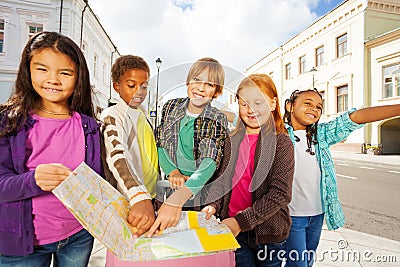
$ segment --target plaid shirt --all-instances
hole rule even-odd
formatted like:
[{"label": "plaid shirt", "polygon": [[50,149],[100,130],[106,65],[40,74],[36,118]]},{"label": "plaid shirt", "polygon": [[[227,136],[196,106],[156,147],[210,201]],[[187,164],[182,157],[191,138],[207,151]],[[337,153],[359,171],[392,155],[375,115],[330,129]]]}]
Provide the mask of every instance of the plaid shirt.
[{"label": "plaid shirt", "polygon": [[[228,134],[227,119],[224,114],[209,103],[200,115],[195,119],[194,126],[194,158],[196,162],[196,167],[198,167],[204,158],[210,158],[215,161],[217,169],[221,161],[223,154],[224,141]],[[189,98],[176,98],[168,101],[163,107],[161,121],[156,130],[157,146],[165,149],[173,162],[177,167],[176,153],[178,141],[181,119],[185,116]]]},{"label": "plaid shirt", "polygon": [[[354,131],[362,127],[364,125],[354,123],[348,116],[357,109],[354,108],[349,111],[339,116],[333,120],[325,123],[318,123],[317,138],[318,143],[315,145],[316,155],[321,172],[321,198],[323,210],[325,214],[325,219],[329,230],[335,230],[344,225],[345,217],[339,200],[336,179],[336,174],[332,157],[330,152],[329,147],[344,140]],[[286,127],[293,144],[296,145],[293,129],[292,127],[286,124]]]}]

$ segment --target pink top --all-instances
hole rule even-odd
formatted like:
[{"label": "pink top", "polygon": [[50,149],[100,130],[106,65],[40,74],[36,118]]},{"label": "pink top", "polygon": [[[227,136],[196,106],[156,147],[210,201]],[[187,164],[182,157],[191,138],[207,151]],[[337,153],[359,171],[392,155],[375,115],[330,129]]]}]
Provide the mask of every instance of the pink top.
[{"label": "pink top", "polygon": [[[62,163],[73,171],[85,158],[85,142],[81,117],[76,111],[71,118],[63,119],[44,118],[34,114],[31,116],[37,121],[29,131],[26,142],[27,155],[30,155],[26,163],[27,170],[34,170],[39,164],[54,163]],[[42,245],[52,243],[64,239],[81,230],[82,226],[61,202],[50,192],[45,192],[44,194],[32,198],[32,203],[33,221],[35,232],[35,245]]]},{"label": "pink top", "polygon": [[233,187],[230,202],[229,201],[228,215],[231,217],[235,216],[238,212],[244,210],[252,205],[252,199],[251,184],[252,178],[254,171],[254,161],[257,142],[259,134],[246,134],[242,141],[240,145],[238,158],[233,178],[232,179],[232,185]]}]

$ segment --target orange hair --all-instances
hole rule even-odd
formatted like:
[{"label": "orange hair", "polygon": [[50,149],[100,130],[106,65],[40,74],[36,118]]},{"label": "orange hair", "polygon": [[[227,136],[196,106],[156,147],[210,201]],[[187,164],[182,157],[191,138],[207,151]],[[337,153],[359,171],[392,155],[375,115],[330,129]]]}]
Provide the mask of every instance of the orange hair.
[{"label": "orange hair", "polygon": [[243,79],[239,85],[236,94],[237,98],[240,90],[246,87],[253,86],[255,85],[261,92],[271,98],[271,99],[276,98],[276,106],[274,111],[272,111],[276,129],[276,133],[278,134],[287,132],[284,126],[281,113],[280,111],[279,100],[276,87],[272,79],[268,75],[264,74],[252,74],[247,77]]}]

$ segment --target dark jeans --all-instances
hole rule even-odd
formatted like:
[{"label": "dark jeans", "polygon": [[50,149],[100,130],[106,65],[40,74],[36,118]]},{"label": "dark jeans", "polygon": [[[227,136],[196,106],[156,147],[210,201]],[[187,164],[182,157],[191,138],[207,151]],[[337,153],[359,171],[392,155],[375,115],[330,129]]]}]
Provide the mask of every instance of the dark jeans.
[{"label": "dark jeans", "polygon": [[37,267],[50,266],[53,254],[54,258],[54,266],[67,267],[80,267],[87,266],[88,264],[92,249],[94,239],[84,228],[81,231],[63,240],[49,244],[36,246],[34,248],[34,252],[25,256],[8,256],[0,255],[0,266],[9,267],[24,267],[28,266],[33,267]]},{"label": "dark jeans", "polygon": [[324,213],[319,215],[311,216],[291,216],[292,222],[290,233],[286,243],[286,267],[296,266],[297,267],[308,267],[313,265],[315,259],[317,246],[318,246],[321,234],[324,216]]},{"label": "dark jeans", "polygon": [[281,242],[277,243],[265,244],[255,244],[255,237],[253,231],[249,231],[245,232],[241,232],[236,238],[238,242],[241,247],[236,250],[235,253],[236,267],[242,267],[280,267],[285,254],[285,240]]}]

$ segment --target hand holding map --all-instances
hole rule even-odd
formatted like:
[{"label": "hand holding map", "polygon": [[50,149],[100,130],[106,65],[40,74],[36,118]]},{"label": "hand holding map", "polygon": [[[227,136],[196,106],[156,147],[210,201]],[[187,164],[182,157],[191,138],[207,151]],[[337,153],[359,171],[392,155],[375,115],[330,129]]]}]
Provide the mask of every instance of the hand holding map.
[{"label": "hand holding map", "polygon": [[205,213],[194,212],[190,211],[182,213],[178,226],[164,230],[160,235],[150,238],[142,237],[134,238],[134,234],[137,230],[127,222],[129,210],[129,201],[119,192],[83,162],[74,171],[75,175],[71,175],[52,191],[89,232],[121,260],[142,261],[181,257],[189,257],[221,251],[233,250],[239,247],[238,243],[226,225],[220,224],[214,216],[209,220],[205,220]]}]

